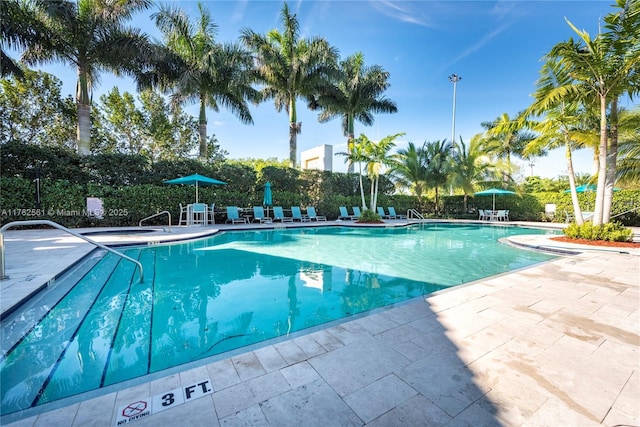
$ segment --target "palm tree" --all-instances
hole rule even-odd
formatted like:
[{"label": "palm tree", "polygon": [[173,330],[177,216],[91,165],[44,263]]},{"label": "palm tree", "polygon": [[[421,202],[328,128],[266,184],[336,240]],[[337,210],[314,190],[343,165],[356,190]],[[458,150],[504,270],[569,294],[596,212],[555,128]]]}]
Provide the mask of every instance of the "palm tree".
[{"label": "palm tree", "polygon": [[[348,152],[354,151],[354,122],[357,120],[367,126],[371,126],[374,122],[373,113],[393,113],[397,112],[396,104],[382,95],[389,86],[388,79],[390,74],[378,65],[364,67],[364,54],[356,53],[340,63],[340,74],[336,84],[330,91],[320,94],[316,102],[312,103],[313,107],[318,106],[323,109],[319,117],[319,122],[324,123],[336,117],[340,117],[342,122],[342,130],[347,139]],[[353,163],[349,163],[348,172],[353,174]]]},{"label": "palm tree", "polygon": [[[513,179],[513,164],[511,160],[512,153],[521,157],[523,150],[527,143],[534,139],[534,134],[524,128],[514,126],[521,122],[517,119],[511,119],[507,113],[504,113],[492,122],[483,122],[481,125],[487,130],[485,142],[487,150],[495,154],[498,158],[506,161],[506,172],[503,176],[503,181],[505,185],[507,181]],[[522,113],[518,113],[519,118]]]},{"label": "palm tree", "polygon": [[465,213],[467,210],[467,204],[468,196],[473,194],[478,183],[487,181],[491,176],[494,171],[494,165],[492,164],[488,155],[484,150],[484,143],[482,139],[482,134],[477,134],[472,137],[468,149],[462,139],[460,139],[460,144],[455,146],[454,155],[454,160],[450,178],[453,187],[462,189],[464,196],[463,203]]},{"label": "palm tree", "polygon": [[197,23],[192,23],[184,11],[177,7],[163,6],[152,17],[163,34],[167,48],[176,55],[174,69],[175,77],[166,84],[172,93],[172,104],[179,105],[198,102],[199,106],[199,159],[207,159],[207,124],[206,107],[218,112],[220,105],[230,109],[244,124],[252,124],[253,120],[248,107],[247,100],[257,103],[259,99],[259,92],[251,86],[253,78],[251,74],[252,56],[238,45],[216,43],[215,38],[217,26],[211,19],[208,10],[198,2],[199,16]]},{"label": "palm tree", "polygon": [[[35,25],[37,21],[34,16],[29,4],[15,0],[5,0],[0,3],[0,42],[8,48],[24,48],[39,34],[35,29]],[[9,56],[4,49],[0,49],[0,77],[10,76],[23,77],[23,73],[19,63]]]},{"label": "palm tree", "polygon": [[337,51],[322,38],[300,39],[300,29],[296,15],[290,13],[288,5],[284,3],[280,16],[284,29],[282,33],[275,29],[263,36],[245,28],[241,32],[241,39],[256,55],[258,80],[265,85],[262,94],[264,99],[273,99],[276,111],[280,112],[284,108],[289,116],[289,151],[290,166],[295,167],[297,163],[297,136],[301,131],[301,123],[297,121],[296,101],[298,97],[304,97],[311,103],[318,94],[328,89],[330,77],[336,75],[336,65]]},{"label": "palm tree", "polygon": [[435,213],[438,214],[439,210],[439,203],[438,196],[440,187],[445,185],[450,177],[452,169],[452,164],[451,149],[452,143],[446,140],[439,141],[427,142],[424,145],[426,161],[426,169],[425,173],[427,185],[432,186],[435,190]]},{"label": "palm tree", "polygon": [[91,102],[93,86],[99,82],[100,71],[110,71],[117,75],[126,75],[135,76],[143,64],[152,57],[153,49],[146,36],[138,30],[124,25],[136,12],[149,8],[152,0],[122,0],[115,2],[109,2],[89,0],[61,0],[54,2],[43,0],[36,0],[39,22],[45,35],[28,44],[22,58],[27,64],[41,64],[53,62],[65,62],[77,68],[78,79],[76,95],[78,114],[77,137],[77,150],[80,155],[90,154],[91,126]]},{"label": "palm tree", "polygon": [[620,116],[620,134],[619,161],[617,167],[617,179],[623,183],[640,183],[640,110],[637,109],[633,111],[624,111]]},{"label": "palm tree", "polygon": [[370,209],[375,213],[377,205],[377,197],[379,181],[379,177],[382,171],[383,167],[391,167],[393,162],[388,152],[397,144],[393,141],[405,133],[397,133],[395,134],[386,136],[377,142],[370,141],[364,145],[364,149],[367,165],[366,164],[367,174],[371,181],[371,188]]},{"label": "palm tree", "polygon": [[[609,15],[605,18],[606,28],[610,31],[597,35],[593,40],[586,31],[579,30],[567,19],[569,25],[579,37],[580,41],[576,42],[571,39],[553,46],[548,56],[563,62],[568,69],[574,83],[574,92],[579,93],[590,92],[598,97],[600,112],[600,138],[598,150],[599,160],[598,181],[593,225],[600,225],[609,221],[616,165],[617,147],[617,136],[609,137],[617,134],[617,100],[624,93],[631,95],[638,91],[640,67],[640,3],[636,0],[616,0],[620,11]],[[610,107],[612,123],[608,123],[607,114]],[[612,131],[610,136],[609,125]]]},{"label": "palm tree", "polygon": [[359,167],[359,172],[358,174],[361,197],[361,206],[364,210],[366,208],[366,204],[363,184],[362,163],[367,163],[368,158],[364,148],[372,143],[363,133],[356,139],[354,139],[354,145],[353,149],[347,152],[339,152],[335,154],[345,156],[345,161],[351,165],[354,163],[358,163]]},{"label": "palm tree", "polygon": [[400,187],[410,189],[417,197],[419,206],[422,206],[422,196],[427,188],[426,179],[427,181],[426,170],[426,150],[424,146],[418,148],[413,142],[409,142],[406,148],[399,149],[393,157],[394,162],[391,168],[391,173],[396,179],[396,185]]}]

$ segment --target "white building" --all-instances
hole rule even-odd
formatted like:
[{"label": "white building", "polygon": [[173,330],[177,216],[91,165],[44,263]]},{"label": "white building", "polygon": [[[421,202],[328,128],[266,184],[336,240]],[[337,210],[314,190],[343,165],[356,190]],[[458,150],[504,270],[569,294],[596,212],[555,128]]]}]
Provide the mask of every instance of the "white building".
[{"label": "white building", "polygon": [[311,169],[329,171],[333,171],[333,146],[324,144],[304,151],[300,154],[301,164],[301,169],[306,170]]}]

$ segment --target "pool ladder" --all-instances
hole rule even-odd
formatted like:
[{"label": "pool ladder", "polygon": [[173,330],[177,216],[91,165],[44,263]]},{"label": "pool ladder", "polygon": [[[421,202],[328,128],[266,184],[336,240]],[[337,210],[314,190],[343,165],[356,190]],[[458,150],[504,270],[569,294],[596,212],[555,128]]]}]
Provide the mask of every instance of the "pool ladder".
[{"label": "pool ladder", "polygon": [[420,219],[424,219],[423,215],[419,213],[416,209],[408,209],[407,213],[407,217],[410,219],[415,219],[413,218]]},{"label": "pool ladder", "polygon": [[140,271],[140,283],[144,282],[144,276],[142,264],[138,261],[120,252],[114,250],[104,245],[71,230],[59,224],[49,220],[27,220],[25,221],[14,221],[4,225],[0,230],[0,280],[8,279],[9,277],[5,275],[5,260],[4,237],[4,232],[10,228],[17,226],[36,225],[48,225],[66,232],[76,237],[86,241],[100,248],[112,253],[136,264]]}]

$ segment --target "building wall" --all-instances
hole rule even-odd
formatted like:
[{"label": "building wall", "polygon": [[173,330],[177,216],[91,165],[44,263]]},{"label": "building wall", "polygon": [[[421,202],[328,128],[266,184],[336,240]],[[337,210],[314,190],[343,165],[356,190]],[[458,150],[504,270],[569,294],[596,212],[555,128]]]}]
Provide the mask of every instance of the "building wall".
[{"label": "building wall", "polygon": [[301,152],[301,169],[306,170],[311,169],[329,171],[333,171],[333,146],[324,144]]}]

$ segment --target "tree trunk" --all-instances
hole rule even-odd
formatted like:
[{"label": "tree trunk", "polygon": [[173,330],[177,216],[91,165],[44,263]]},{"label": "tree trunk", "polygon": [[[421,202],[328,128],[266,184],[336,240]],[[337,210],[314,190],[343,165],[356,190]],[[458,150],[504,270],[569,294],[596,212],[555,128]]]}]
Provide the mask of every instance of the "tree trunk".
[{"label": "tree trunk", "polygon": [[605,185],[603,205],[603,224],[610,221],[613,197],[613,190],[616,178],[616,167],[618,147],[618,117],[617,96],[612,100],[610,118],[611,128],[608,151],[607,160],[606,185]]},{"label": "tree trunk", "polygon": [[200,101],[199,124],[199,158],[204,161],[207,157],[207,127],[206,110],[206,106],[204,96],[200,96]]},{"label": "tree trunk", "polygon": [[[354,119],[350,114],[347,118],[347,135],[348,133],[347,142],[347,150],[349,155],[353,155],[354,149]],[[347,169],[347,173],[353,173],[354,169],[353,162],[349,160]]]},{"label": "tree trunk", "polygon": [[290,162],[290,168],[296,168],[297,162],[297,136],[301,131],[301,123],[297,123],[297,115],[296,108],[295,97],[291,97],[289,101],[289,142],[290,146],[289,150]]},{"label": "tree trunk", "polygon": [[89,91],[88,77],[85,69],[79,66],[78,71],[78,77],[76,97],[77,110],[78,114],[77,135],[77,153],[84,156],[90,154],[91,130],[91,122],[90,115],[91,109]]},{"label": "tree trunk", "polygon": [[599,163],[597,188],[596,195],[595,208],[593,220],[593,225],[603,225],[604,197],[604,192],[606,183],[607,163],[607,115],[607,103],[605,94],[600,94],[600,112],[601,116],[600,123]]},{"label": "tree trunk", "polygon": [[580,206],[576,190],[575,172],[574,172],[572,160],[572,155],[570,141],[568,134],[565,131],[565,145],[566,149],[567,169],[570,187],[571,198],[574,210],[574,217],[576,221],[576,224],[581,225],[584,223]]},{"label": "tree trunk", "polygon": [[363,209],[366,205],[364,190],[363,185],[362,165],[362,163],[358,161],[359,167],[359,179],[361,198],[361,205]]}]

